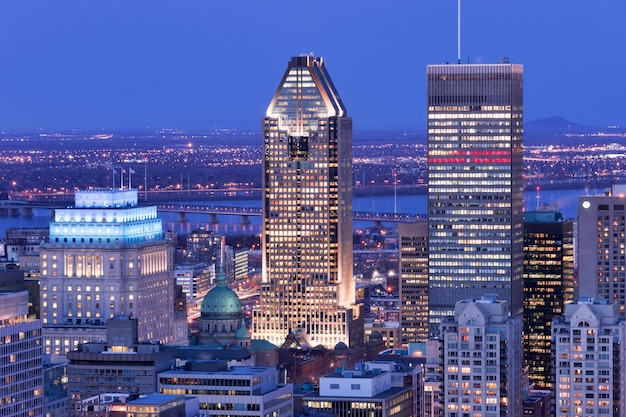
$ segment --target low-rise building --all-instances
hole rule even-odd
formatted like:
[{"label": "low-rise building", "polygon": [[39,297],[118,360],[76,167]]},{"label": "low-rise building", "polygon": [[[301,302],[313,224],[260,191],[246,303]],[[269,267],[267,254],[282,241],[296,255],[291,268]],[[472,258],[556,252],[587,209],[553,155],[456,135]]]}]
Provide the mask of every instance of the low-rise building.
[{"label": "low-rise building", "polygon": [[391,371],[385,369],[384,365],[369,367],[361,362],[353,371],[339,368],[333,373],[320,378],[319,394],[304,395],[303,404],[305,414],[310,415],[323,413],[339,417],[409,417],[414,415],[413,404],[413,388],[392,383],[393,375]]},{"label": "low-rise building", "polygon": [[402,346],[401,326],[399,321],[366,321],[364,324],[364,331],[365,339],[369,340],[374,333],[381,336],[387,349],[398,348]]},{"label": "low-rise building", "polygon": [[180,395],[152,394],[143,396],[139,396],[135,394],[124,394],[107,393],[95,396],[80,401],[76,406],[75,413],[77,417],[194,417],[199,415],[198,404],[197,399]]},{"label": "low-rise building", "polygon": [[524,417],[550,417],[552,412],[552,391],[546,390],[529,390],[523,391],[522,398],[524,413]]},{"label": "low-rise building", "polygon": [[68,365],[68,392],[70,413],[79,401],[107,392],[130,393],[141,395],[151,394],[157,391],[157,373],[170,368],[175,364],[173,350],[167,350],[160,343],[137,343],[137,320],[121,317],[107,321],[107,341],[99,343],[88,343],[79,345],[78,349],[67,353]]},{"label": "low-rise building", "polygon": [[293,417],[293,384],[280,384],[278,370],[274,367],[254,367],[246,366],[228,367],[225,361],[190,361],[182,368],[160,372],[158,376],[158,388],[160,393],[193,396],[198,398],[200,412],[212,416],[229,416],[233,415],[263,417],[267,416],[278,417]]},{"label": "low-rise building", "polygon": [[49,237],[49,230],[46,228],[10,228],[5,231],[6,238],[5,245],[6,256],[8,261],[19,262],[22,263],[22,256],[39,256],[39,249],[40,245],[48,241]]}]

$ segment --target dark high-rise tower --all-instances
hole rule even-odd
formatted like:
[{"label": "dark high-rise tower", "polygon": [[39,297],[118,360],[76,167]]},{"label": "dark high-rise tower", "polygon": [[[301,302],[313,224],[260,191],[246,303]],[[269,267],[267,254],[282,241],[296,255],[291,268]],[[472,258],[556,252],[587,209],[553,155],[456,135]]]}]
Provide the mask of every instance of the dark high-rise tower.
[{"label": "dark high-rise tower", "polygon": [[400,252],[400,300],[402,335],[402,344],[425,342],[429,340],[428,323],[429,318],[428,310],[428,222],[424,219],[414,223],[399,224],[398,229]]},{"label": "dark high-rise tower", "polygon": [[524,345],[524,359],[529,368],[529,379],[540,389],[552,389],[551,376],[551,331],[553,321],[564,314],[566,304],[574,300],[574,253],[573,220],[565,220],[559,211],[535,211],[524,213],[524,270],[523,274],[524,290],[523,337]]},{"label": "dark high-rise tower", "polygon": [[352,123],[321,58],[310,56],[293,57],[269,106],[262,126],[264,143],[263,180],[264,197],[263,212],[263,276],[259,309],[254,310],[253,337],[266,339],[275,344],[281,345],[289,333],[297,333],[299,341],[309,344],[333,347],[341,341],[351,346],[359,342],[363,332],[360,310],[355,305],[355,293],[352,272]]},{"label": "dark high-rise tower", "polygon": [[483,294],[494,293],[508,302],[513,315],[522,313],[523,221],[522,141],[523,135],[523,67],[514,63],[478,65],[430,65],[427,70],[428,102],[428,204],[429,226],[429,280],[430,332],[436,332],[443,317],[454,315],[455,302],[469,298],[480,299]]}]

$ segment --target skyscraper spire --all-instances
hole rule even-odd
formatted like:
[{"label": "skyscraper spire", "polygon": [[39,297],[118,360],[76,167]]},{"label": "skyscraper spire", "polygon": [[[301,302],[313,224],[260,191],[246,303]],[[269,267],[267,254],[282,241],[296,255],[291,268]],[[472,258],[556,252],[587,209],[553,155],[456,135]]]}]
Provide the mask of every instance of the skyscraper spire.
[{"label": "skyscraper spire", "polygon": [[461,62],[461,0],[458,0],[457,7],[457,63],[460,64]]}]

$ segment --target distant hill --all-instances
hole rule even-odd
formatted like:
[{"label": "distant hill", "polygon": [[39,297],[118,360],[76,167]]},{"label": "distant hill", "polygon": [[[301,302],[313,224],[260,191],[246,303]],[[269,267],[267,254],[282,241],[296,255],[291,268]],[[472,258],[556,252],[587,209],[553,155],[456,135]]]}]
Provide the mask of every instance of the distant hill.
[{"label": "distant hill", "polygon": [[589,126],[581,125],[561,117],[555,116],[547,118],[541,119],[525,123],[525,132],[534,134],[539,133],[566,133],[577,132],[575,133],[589,132],[597,128]]},{"label": "distant hill", "polygon": [[626,132],[626,128],[613,128],[582,125],[561,117],[556,116],[524,123],[524,141],[525,145],[535,146],[548,144],[553,145],[565,145],[599,143],[609,143],[624,140],[624,135]]}]

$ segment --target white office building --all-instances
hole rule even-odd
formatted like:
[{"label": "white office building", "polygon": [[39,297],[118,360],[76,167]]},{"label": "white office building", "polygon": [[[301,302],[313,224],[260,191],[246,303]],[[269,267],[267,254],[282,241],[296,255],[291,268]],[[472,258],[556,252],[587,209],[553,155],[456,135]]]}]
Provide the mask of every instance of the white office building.
[{"label": "white office building", "polygon": [[425,417],[437,417],[442,415],[441,395],[442,385],[442,374],[441,359],[439,356],[441,352],[441,341],[436,339],[431,339],[426,344],[426,362],[424,366],[424,404],[423,408]]},{"label": "white office building", "polygon": [[279,384],[278,370],[274,367],[260,367],[242,366],[228,367],[224,361],[204,361],[202,362],[188,362],[184,369],[179,369],[161,372],[158,376],[159,392],[165,394],[177,394],[198,397],[200,413],[209,416],[230,416],[234,415],[256,417],[293,417],[293,386],[289,384]]},{"label": "white office building", "polygon": [[350,370],[339,368],[333,373],[322,377],[319,382],[319,394],[310,394],[303,397],[304,412],[310,415],[321,414],[343,417],[409,417],[415,415],[413,400],[415,393],[412,384],[406,386],[402,383],[394,382],[394,363],[365,362],[357,364],[356,369]]}]

